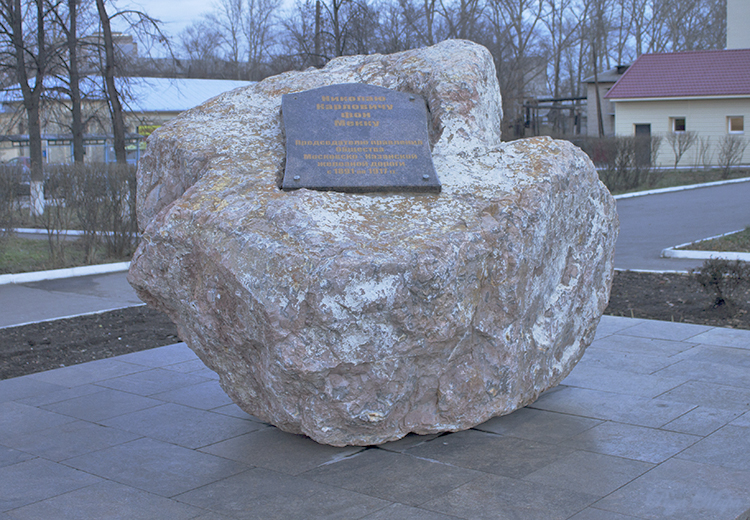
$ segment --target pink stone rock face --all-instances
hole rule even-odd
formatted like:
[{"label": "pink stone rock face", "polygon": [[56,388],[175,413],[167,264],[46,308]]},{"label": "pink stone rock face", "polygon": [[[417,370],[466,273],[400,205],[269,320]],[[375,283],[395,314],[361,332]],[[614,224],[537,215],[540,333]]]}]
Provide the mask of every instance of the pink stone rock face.
[{"label": "pink stone rock face", "polygon": [[[585,154],[569,143],[545,138],[500,143],[501,100],[491,56],[483,47],[463,41],[447,41],[435,46],[391,55],[350,56],[333,60],[324,69],[286,73],[212,99],[154,132],[139,167],[138,208],[143,237],[128,278],[143,300],[168,314],[177,323],[182,338],[220,378],[223,389],[247,412],[281,428],[335,446],[380,444],[413,432],[423,434],[466,429],[529,404],[568,374],[591,341],[609,296],[618,223],[614,202]],[[281,95],[337,83],[365,83],[423,95],[429,105],[434,164],[442,184],[441,194],[351,194],[304,190],[283,193],[278,187],[285,154],[280,109]]]}]

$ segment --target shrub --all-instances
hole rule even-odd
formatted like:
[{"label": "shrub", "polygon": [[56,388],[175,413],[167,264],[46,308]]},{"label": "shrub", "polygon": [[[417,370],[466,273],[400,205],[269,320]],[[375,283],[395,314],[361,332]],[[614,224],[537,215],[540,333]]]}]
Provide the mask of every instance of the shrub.
[{"label": "shrub", "polygon": [[750,282],[750,264],[740,261],[731,261],[711,258],[705,261],[700,270],[691,270],[691,273],[699,284],[713,297],[712,307],[716,309],[724,309],[731,310],[736,306],[732,296],[740,287]]},{"label": "shrub", "polygon": [[672,149],[675,158],[674,167],[676,169],[682,157],[695,143],[698,135],[694,132],[687,131],[683,132],[669,132],[666,137],[668,143]]},{"label": "shrub", "polygon": [[643,137],[632,137],[615,136],[617,137],[591,138],[577,143],[589,156],[599,170],[601,179],[610,191],[629,191],[639,188],[655,186],[661,178],[663,173],[653,168],[659,153],[662,140],[661,136]]},{"label": "shrub", "polygon": [[720,142],[718,155],[719,163],[722,173],[722,179],[728,179],[732,167],[741,164],[744,153],[749,143],[737,135],[728,135],[723,136]]}]

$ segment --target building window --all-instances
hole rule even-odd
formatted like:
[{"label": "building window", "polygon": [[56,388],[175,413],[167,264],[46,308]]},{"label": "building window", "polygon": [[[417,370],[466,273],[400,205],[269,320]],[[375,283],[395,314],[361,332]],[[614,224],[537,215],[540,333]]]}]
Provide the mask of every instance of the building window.
[{"label": "building window", "polygon": [[727,116],[728,126],[728,133],[734,133],[739,134],[744,133],[744,116]]},{"label": "building window", "polygon": [[674,117],[676,118],[671,118],[671,122],[672,132],[677,133],[686,132],[686,118],[682,117]]}]

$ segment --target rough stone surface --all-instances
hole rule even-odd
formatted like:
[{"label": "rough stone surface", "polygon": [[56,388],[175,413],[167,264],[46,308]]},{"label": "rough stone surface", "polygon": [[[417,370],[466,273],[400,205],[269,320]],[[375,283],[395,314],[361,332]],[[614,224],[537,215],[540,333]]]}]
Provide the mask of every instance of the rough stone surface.
[{"label": "rough stone surface", "polygon": [[[220,377],[223,388],[244,410],[285,430],[305,434],[322,443],[366,445],[397,439],[407,434],[462,430],[528,404],[567,375],[591,341],[609,295],[617,226],[615,204],[586,156],[569,143],[542,138],[500,143],[501,101],[491,57],[484,48],[467,42],[448,41],[433,47],[393,54],[336,58],[323,69],[287,73],[221,96],[187,112],[153,134],[139,169],[139,220],[145,233],[130,270],[130,280],[145,301],[166,312],[177,324],[182,338]],[[283,193],[278,187],[285,155],[280,116],[281,94],[352,81],[422,94],[429,102],[434,163],[444,189],[441,194],[351,194],[304,190]]]}]

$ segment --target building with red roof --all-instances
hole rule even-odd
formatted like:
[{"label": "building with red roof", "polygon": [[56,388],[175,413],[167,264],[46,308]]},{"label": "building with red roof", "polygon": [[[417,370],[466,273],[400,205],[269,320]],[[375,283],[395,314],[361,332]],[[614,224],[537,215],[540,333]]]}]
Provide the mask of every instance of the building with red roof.
[{"label": "building with red roof", "polygon": [[[750,119],[750,49],[728,49],[730,50],[700,51],[641,55],[608,91],[605,98],[615,106],[615,135],[663,135],[693,132],[695,137],[693,144],[680,161],[680,165],[699,165],[718,164],[720,143],[728,139],[747,141],[746,127]],[[657,164],[674,164],[674,153],[668,145],[662,144],[661,151],[655,160]],[[750,151],[746,150],[742,163],[750,163]]]}]

